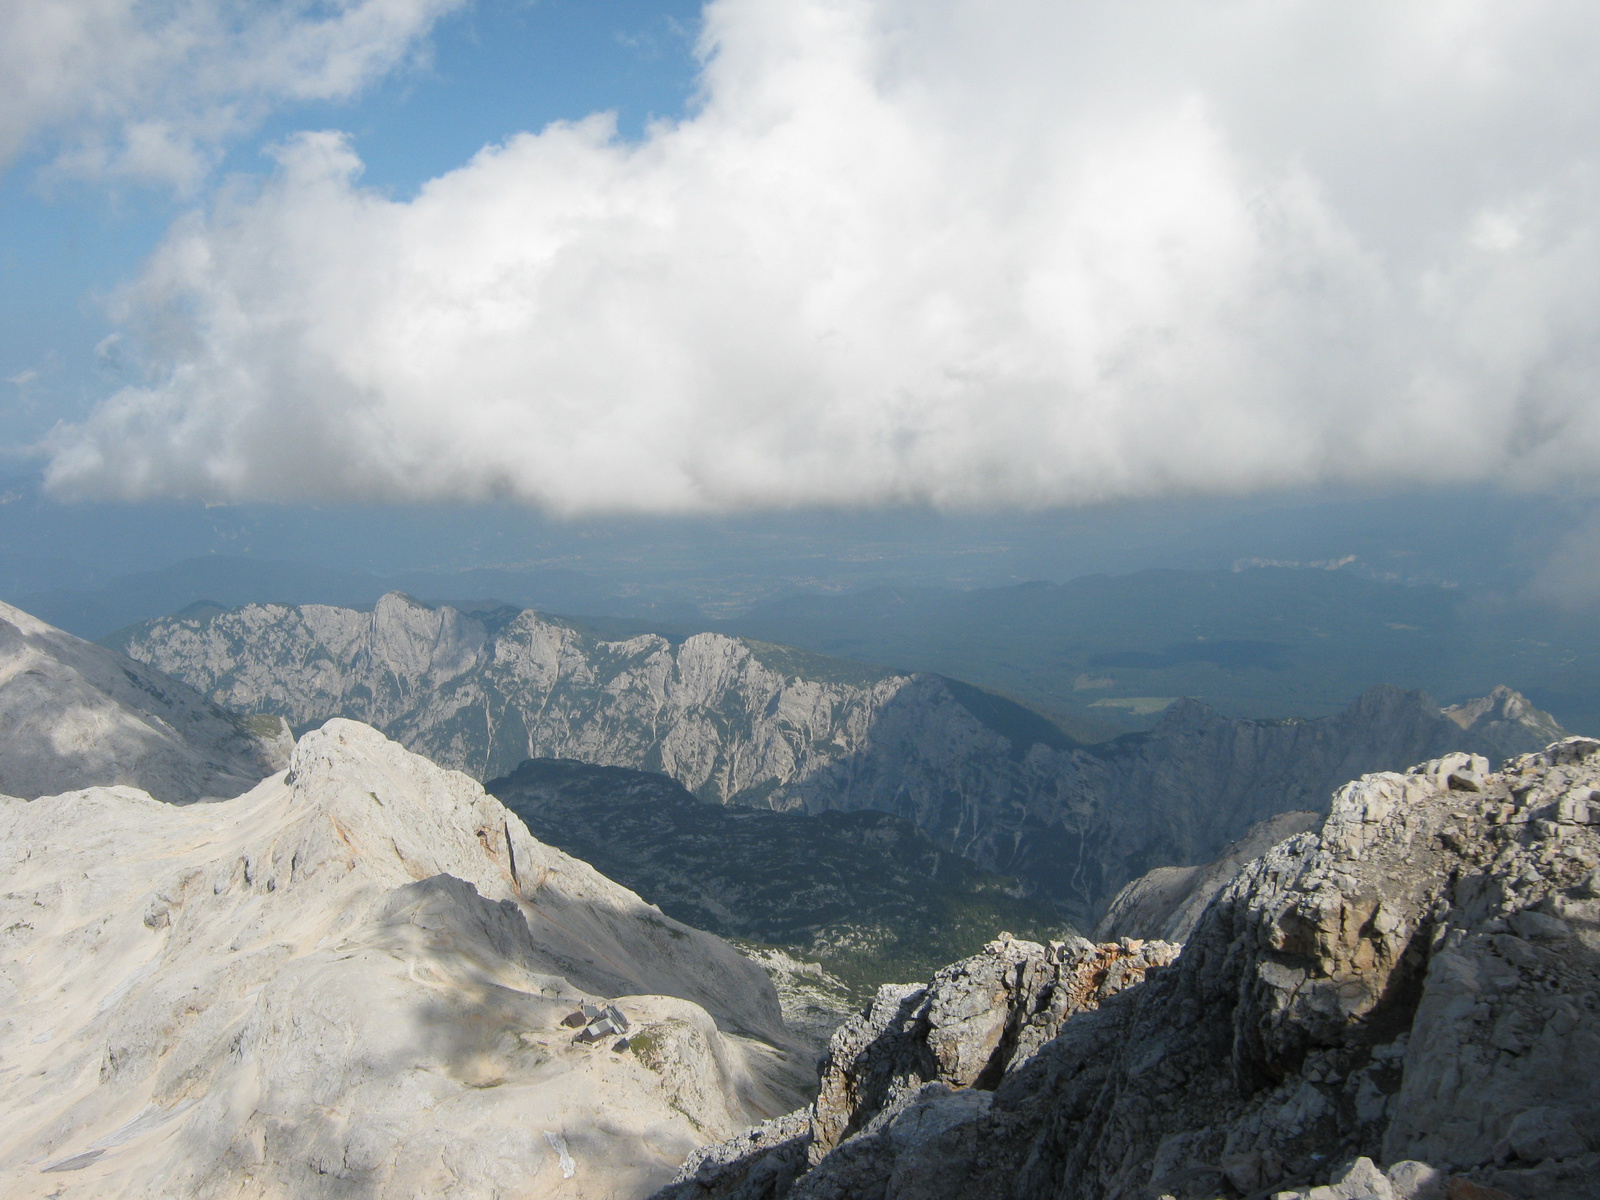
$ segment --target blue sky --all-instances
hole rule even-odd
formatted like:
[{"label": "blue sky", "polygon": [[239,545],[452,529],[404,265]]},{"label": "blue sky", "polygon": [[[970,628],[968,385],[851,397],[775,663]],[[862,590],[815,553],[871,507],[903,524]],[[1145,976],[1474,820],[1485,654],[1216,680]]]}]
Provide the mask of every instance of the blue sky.
[{"label": "blue sky", "polygon": [[365,184],[407,198],[425,181],[462,165],[484,146],[551,123],[612,109],[623,137],[638,138],[650,119],[678,117],[692,98],[697,68],[693,47],[700,28],[700,5],[692,2],[510,0],[471,6],[441,19],[424,45],[428,61],[396,69],[350,100],[285,106],[233,145],[200,195],[180,198],[164,187],[40,178],[56,148],[47,140],[11,164],[0,181],[0,378],[9,381],[0,395],[0,446],[12,453],[33,442],[59,419],[79,419],[125,380],[113,355],[95,350],[115,329],[105,310],[109,296],[132,278],[181,212],[207,201],[213,188],[233,174],[260,175],[272,169],[263,149],[302,129],[337,129],[349,133],[365,164]]}]

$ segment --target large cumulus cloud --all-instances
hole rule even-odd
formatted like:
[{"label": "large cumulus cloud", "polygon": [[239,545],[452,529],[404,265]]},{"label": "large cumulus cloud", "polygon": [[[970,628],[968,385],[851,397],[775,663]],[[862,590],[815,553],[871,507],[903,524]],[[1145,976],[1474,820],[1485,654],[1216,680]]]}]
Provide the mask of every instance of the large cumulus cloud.
[{"label": "large cumulus cloud", "polygon": [[282,147],[278,172],[178,226],[123,302],[123,320],[148,349],[150,377],[51,438],[49,478],[60,494],[294,499],[519,497],[562,511],[718,509],[822,503],[1044,504],[1355,481],[1584,485],[1600,448],[1600,246],[1597,242],[1600,11],[1579,3],[1152,1],[1131,6],[1042,0],[717,0],[706,10],[702,96],[690,117],[624,143],[604,115],[511,139],[401,201],[361,188],[359,160],[337,133],[306,134]]}]

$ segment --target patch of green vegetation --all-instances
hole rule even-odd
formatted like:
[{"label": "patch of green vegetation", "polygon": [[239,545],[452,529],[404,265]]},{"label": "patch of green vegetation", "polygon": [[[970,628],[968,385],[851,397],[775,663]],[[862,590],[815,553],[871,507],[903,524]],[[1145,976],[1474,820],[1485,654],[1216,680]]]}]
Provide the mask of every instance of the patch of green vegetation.
[{"label": "patch of green vegetation", "polygon": [[975,902],[969,897],[956,897],[925,921],[878,925],[854,924],[824,928],[806,943],[781,947],[796,957],[820,962],[826,971],[844,983],[856,1003],[867,1003],[882,984],[925,981],[941,967],[979,952],[983,946],[1005,932],[1024,939],[1042,942],[1061,938],[1075,931],[1052,915],[1024,903],[1012,907]]},{"label": "patch of green vegetation", "polygon": [[642,919],[647,925],[660,930],[675,940],[686,940],[688,935],[684,930],[652,914],[647,913]]},{"label": "patch of green vegetation", "polygon": [[971,955],[1002,932],[1037,940],[1063,936],[1070,929],[1048,902],[1027,896],[1016,879],[980,870],[966,858],[940,849],[908,820],[876,810],[806,814],[702,803],[665,775],[560,760],[528,760],[513,773],[487,785],[539,838],[587,861],[684,924],[784,952],[801,961],[817,962],[846,986],[857,1003],[869,998],[881,983],[922,980],[945,963]]},{"label": "patch of green vegetation", "polygon": [[275,738],[285,727],[284,718],[275,714],[252,714],[240,718],[240,725],[249,733],[260,738]]},{"label": "patch of green vegetation", "polygon": [[663,1068],[659,1057],[661,1044],[660,1032],[654,1027],[648,1026],[628,1036],[629,1050],[648,1068],[659,1072]]}]

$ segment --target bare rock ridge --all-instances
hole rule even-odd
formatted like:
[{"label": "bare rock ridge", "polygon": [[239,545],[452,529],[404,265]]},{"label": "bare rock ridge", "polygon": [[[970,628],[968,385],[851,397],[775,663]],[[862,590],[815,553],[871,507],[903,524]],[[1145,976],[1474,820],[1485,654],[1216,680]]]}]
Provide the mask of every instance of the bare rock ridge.
[{"label": "bare rock ridge", "polygon": [[1093,930],[1093,938],[1104,943],[1124,938],[1159,939],[1177,943],[1186,941],[1212,897],[1254,860],[1279,842],[1322,825],[1322,816],[1311,811],[1290,811],[1259,822],[1211,863],[1188,867],[1158,867],[1126,885],[1112,901]]},{"label": "bare rock ridge", "polygon": [[1548,744],[1562,739],[1568,735],[1553,717],[1535,708],[1520,694],[1502,685],[1494,688],[1487,696],[1443,709],[1443,715],[1466,731],[1472,732],[1503,745],[1520,747],[1527,738],[1541,738]]},{"label": "bare rock ridge", "polygon": [[[1287,1200],[1591,1200],[1600,1189],[1600,741],[1571,738],[1491,772],[1485,759],[1458,753],[1397,773],[1369,774],[1339,790],[1323,828],[1289,838],[1253,861],[1212,899],[1175,963],[1169,946],[1000,946],[938,974],[926,989],[884,989],[870,1013],[836,1033],[816,1104],[696,1154],[661,1200],[843,1199],[1176,1200],[1275,1196]],[[1038,1007],[1025,980],[1080,975],[1095,954],[1103,964],[1094,1003],[1066,1002],[1054,1037],[1036,1046],[1026,1036]],[[1114,971],[1131,953],[1144,956],[1142,968],[1119,991]]]},{"label": "bare rock ridge", "polygon": [[1208,863],[1260,821],[1292,808],[1325,811],[1329,793],[1349,778],[1463,749],[1497,759],[1546,745],[1549,718],[1507,693],[1482,713],[1445,715],[1422,693],[1375,687],[1343,713],[1317,720],[1256,722],[1226,718],[1194,700],[1173,704],[1154,732],[1091,748],[1074,747],[1037,713],[941,676],[897,674],[708,632],[676,642],[652,634],[611,642],[530,610],[467,614],[390,594],[371,613],[325,606],[256,605],[151,621],[121,635],[120,648],[237,711],[280,713],[298,728],[340,715],[369,722],[417,752],[482,779],[508,774],[526,758],[558,758],[665,772],[704,800],[804,811],[878,809],[912,820],[938,843],[989,870],[1020,878],[1085,929],[1121,887],[1156,865]]},{"label": "bare rock ridge", "polygon": [[[1209,899],[1264,850],[1293,834],[1315,827],[1321,819],[1313,812],[1289,812],[1259,823],[1215,860],[1200,867],[1158,867],[1124,886],[1111,902],[1097,924],[1093,936],[1104,941],[1123,937],[1162,938],[1180,943],[1188,937]],[[1567,736],[1554,719],[1529,705],[1524,697],[1501,685],[1485,697],[1442,710],[1443,715],[1464,730],[1479,730],[1502,744],[1514,743],[1516,737],[1545,735],[1550,743]]]},{"label": "bare rock ridge", "polygon": [[[466,776],[439,768],[361,724],[337,719],[300,739],[289,768],[230,801],[177,807],[128,787],[95,788],[31,800],[0,798],[0,939],[0,1124],[0,1194],[10,1197],[368,1198],[640,1195],[665,1182],[691,1149],[802,1103],[811,1066],[791,1053],[772,986],[760,969],[717,938],[679,924],[581,862],[537,842],[515,816]],[[627,1043],[578,1044],[561,1021],[584,1003],[614,1005],[629,1021]]]},{"label": "bare rock ridge", "polygon": [[292,742],[280,718],[251,722],[236,717],[184,684],[126,656],[82,640],[0,602],[0,793],[30,798],[86,786],[122,784],[143,788],[174,802],[234,796],[285,765]]},{"label": "bare rock ridge", "polygon": [[[656,1200],[709,1200],[713,1197],[785,1195],[800,1175],[817,1166],[803,1186],[815,1191],[824,1177],[836,1176],[848,1187],[864,1186],[863,1196],[882,1192],[883,1180],[864,1177],[844,1166],[874,1156],[876,1143],[893,1124],[920,1121],[920,1115],[936,1104],[968,1116],[989,1106],[995,1085],[1059,1034],[1068,1017],[1091,1010],[1177,956],[1178,946],[1162,942],[1097,945],[1080,938],[1044,945],[1003,936],[976,955],[939,970],[927,985],[884,985],[868,1008],[838,1029],[822,1062],[819,1097],[806,1109],[766,1123],[724,1143],[691,1154],[674,1185],[658,1193]],[[901,1195],[918,1185],[909,1177],[898,1182]]]}]

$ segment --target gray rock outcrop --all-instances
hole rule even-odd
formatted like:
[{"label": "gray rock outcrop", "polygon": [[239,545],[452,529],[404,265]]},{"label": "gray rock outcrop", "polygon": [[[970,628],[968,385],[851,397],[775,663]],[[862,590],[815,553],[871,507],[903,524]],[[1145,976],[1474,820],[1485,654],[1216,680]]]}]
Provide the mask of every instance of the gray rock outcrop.
[{"label": "gray rock outcrop", "polygon": [[814,1190],[833,1175],[848,1180],[848,1195],[882,1193],[885,1181],[856,1169],[877,1155],[876,1144],[884,1136],[921,1142],[950,1127],[953,1113],[966,1120],[988,1108],[994,1086],[1058,1034],[1068,1017],[1091,1010],[1176,956],[1179,947],[1164,942],[1097,945],[1080,938],[1043,945],[1002,936],[981,953],[941,969],[927,985],[884,985],[868,1008],[836,1030],[820,1068],[819,1094],[811,1106],[691,1155],[673,1186],[658,1194],[657,1200],[685,1200],[782,1195],[808,1170],[804,1187]]},{"label": "gray rock outcrop", "polygon": [[[693,1148],[802,1103],[811,1065],[792,1054],[772,987],[760,969],[717,938],[680,925],[582,863],[535,841],[517,818],[464,775],[439,768],[357,723],[337,719],[300,739],[290,769],[231,801],[176,807],[129,788],[98,788],[33,800],[0,798],[0,940],[0,1123],[0,1194],[10,1197],[368,1198],[640,1195],[665,1182]],[[579,1044],[562,1021],[583,1003],[615,1005],[629,1023],[627,1041]]]},{"label": "gray rock outcrop", "polygon": [[[738,1139],[701,1153],[666,1197],[1010,1198],[1014,1200],[1198,1200],[1279,1195],[1284,1200],[1433,1200],[1592,1200],[1600,1190],[1600,741],[1572,738],[1490,772],[1484,759],[1456,753],[1400,773],[1370,774],[1338,791],[1324,827],[1277,844],[1215,895],[1176,962],[1064,1020],[1053,1040],[1009,1063],[1000,1079],[919,1088],[899,1110],[876,1101],[886,1088],[844,1088],[838,1141],[828,1149],[812,1121],[770,1128],[741,1153]],[[893,1012],[854,1061],[895,1054],[904,1041]]]},{"label": "gray rock outcrop", "polygon": [[1160,939],[1180,944],[1188,938],[1212,897],[1243,870],[1246,865],[1284,839],[1317,828],[1324,818],[1311,811],[1292,811],[1272,817],[1251,828],[1243,838],[1229,846],[1219,858],[1201,866],[1156,868],[1125,886],[1111,902],[1092,933],[1096,941],[1114,941],[1121,938]]},{"label": "gray rock outcrop", "polygon": [[280,718],[249,722],[229,713],[188,686],[126,656],[60,631],[6,604],[0,603],[0,794],[32,798],[86,787],[123,784],[142,788],[175,803],[238,795],[285,765],[292,742]]},{"label": "gray rock outcrop", "polygon": [[939,843],[990,870],[1022,879],[1081,928],[1089,928],[1121,886],[1156,866],[1207,863],[1261,821],[1293,808],[1325,812],[1332,789],[1353,777],[1463,749],[1497,758],[1543,746],[1546,736],[1512,718],[1505,703],[1462,724],[1421,693],[1374,687],[1342,714],[1310,721],[1251,721],[1228,718],[1193,700],[1172,704],[1154,731],[1088,749],[1074,746],[1040,716],[997,696],[933,675],[902,675],[707,632],[677,642],[652,634],[610,642],[528,610],[469,615],[390,594],[371,613],[321,606],[252,605],[235,611],[156,620],[129,632],[119,643],[129,654],[184,681],[230,709],[281,714],[298,727],[339,715],[370,722],[417,752],[482,779],[507,773],[526,758],[562,758],[666,772],[704,800],[804,811],[873,808],[910,819]]}]

